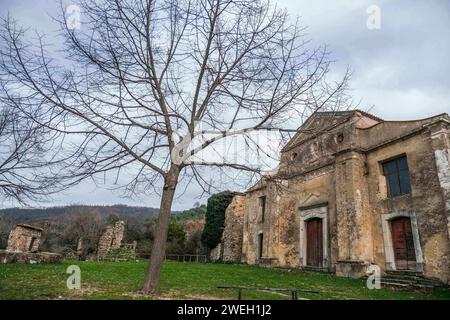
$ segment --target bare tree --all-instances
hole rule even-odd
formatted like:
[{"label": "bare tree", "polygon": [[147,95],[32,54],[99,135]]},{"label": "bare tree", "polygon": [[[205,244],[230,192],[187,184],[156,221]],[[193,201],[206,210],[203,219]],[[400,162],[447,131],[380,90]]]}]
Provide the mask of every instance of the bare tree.
[{"label": "bare tree", "polygon": [[82,239],[83,246],[83,250],[81,258],[83,259],[87,256],[85,255],[94,253],[101,235],[105,228],[105,224],[101,217],[101,216],[97,209],[86,208],[80,207],[78,208],[74,207],[69,214],[69,220],[64,222],[65,227],[62,235],[64,243],[72,246],[73,249],[76,249],[79,240]]},{"label": "bare tree", "polygon": [[73,29],[62,6],[59,21],[67,48],[58,56],[40,35],[36,46],[26,40],[25,33],[9,16],[3,20],[0,68],[2,72],[3,100],[30,116],[37,106],[47,118],[38,122],[59,133],[58,141],[65,163],[57,176],[68,186],[87,178],[98,179],[100,174],[110,173],[129,195],[156,192],[161,198],[158,226],[143,289],[144,293],[157,293],[164,256],[170,214],[177,184],[196,182],[207,191],[210,182],[204,177],[202,167],[215,168],[226,173],[231,171],[261,173],[261,164],[230,159],[229,152],[220,151],[221,141],[239,138],[245,147],[259,154],[267,153],[268,145],[259,143],[251,133],[275,131],[281,133],[295,131],[294,121],[321,109],[339,109],[347,106],[349,98],[346,94],[348,72],[338,81],[327,81],[331,61],[326,46],[310,50],[304,27],[297,23],[291,23],[286,12],[264,0],[168,0],[86,1],[80,0],[82,22],[81,29]]},{"label": "bare tree", "polygon": [[[39,125],[31,118],[22,114],[17,110],[9,106],[0,105],[0,198],[13,200],[23,203],[45,199],[48,194],[58,189],[56,180],[50,181],[43,177],[50,172],[49,171],[54,163],[48,152],[49,145],[48,142],[51,137],[49,130]],[[35,118],[39,117],[35,114]]]}]

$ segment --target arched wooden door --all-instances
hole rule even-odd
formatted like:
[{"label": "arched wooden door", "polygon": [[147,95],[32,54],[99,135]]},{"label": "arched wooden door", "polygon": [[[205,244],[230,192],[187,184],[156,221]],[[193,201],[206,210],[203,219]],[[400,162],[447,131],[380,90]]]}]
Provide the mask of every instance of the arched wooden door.
[{"label": "arched wooden door", "polygon": [[391,221],[392,235],[392,239],[394,254],[395,259],[396,269],[401,270],[416,270],[416,259],[414,241],[412,231],[410,218],[406,217],[401,217],[395,219]]},{"label": "arched wooden door", "polygon": [[323,260],[323,238],[322,219],[318,218],[313,218],[306,221],[306,233],[307,235],[306,244],[307,266],[322,266]]}]

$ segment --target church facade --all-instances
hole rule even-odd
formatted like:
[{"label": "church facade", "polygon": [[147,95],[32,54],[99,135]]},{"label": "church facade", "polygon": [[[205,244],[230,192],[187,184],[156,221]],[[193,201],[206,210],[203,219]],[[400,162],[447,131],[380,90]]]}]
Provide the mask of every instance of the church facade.
[{"label": "church facade", "polygon": [[446,114],[413,121],[387,121],[358,110],[339,112],[316,112],[303,124],[290,142],[283,148],[278,173],[262,179],[245,193],[241,235],[240,260],[245,263],[294,268],[312,269],[335,273],[340,276],[355,277],[363,276],[371,265],[377,265],[383,274],[390,271],[409,271],[450,284],[450,117]]}]

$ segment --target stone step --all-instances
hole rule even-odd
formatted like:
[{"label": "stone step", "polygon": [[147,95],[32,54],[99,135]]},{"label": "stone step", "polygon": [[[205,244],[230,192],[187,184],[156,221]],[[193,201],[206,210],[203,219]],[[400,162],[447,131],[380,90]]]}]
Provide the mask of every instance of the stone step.
[{"label": "stone step", "polygon": [[387,271],[385,276],[382,277],[381,282],[389,286],[407,287],[420,288],[425,288],[427,289],[442,285],[439,280],[431,278],[424,277],[422,273],[413,271],[404,270],[400,271]]},{"label": "stone step", "polygon": [[383,276],[382,281],[393,282],[408,284],[413,285],[420,285],[437,286],[438,284],[432,281],[424,280],[426,279],[418,280],[414,280],[402,279],[391,277],[384,277]]},{"label": "stone step", "polygon": [[302,270],[306,271],[321,272],[329,272],[327,268],[320,267],[308,266],[301,266]]},{"label": "stone step", "polygon": [[438,279],[434,278],[425,277],[423,273],[421,272],[413,271],[403,270],[397,271],[391,270],[386,272],[387,275],[399,276],[403,276],[408,277],[408,276],[413,277],[418,277],[435,280],[439,281]]},{"label": "stone step", "polygon": [[[423,277],[423,274],[420,278],[418,275],[415,279],[407,278],[403,278],[397,274],[393,275],[389,273],[386,275],[381,277],[380,281],[382,286],[389,287],[396,287],[406,289],[431,289],[435,287],[438,287],[443,285],[439,280],[427,278]],[[364,279],[368,279],[365,276]]]},{"label": "stone step", "polygon": [[406,283],[413,283],[430,285],[437,286],[441,286],[442,284],[440,281],[435,279],[423,277],[417,277],[419,276],[413,277],[396,276],[392,275],[387,275],[383,277],[383,278],[389,281],[394,281]]},{"label": "stone step", "polygon": [[415,271],[404,270],[396,271],[390,270],[392,271],[386,271],[386,274],[390,275],[407,276],[423,276],[423,273]]},{"label": "stone step", "polygon": [[396,274],[388,273],[385,275],[393,277],[406,278],[416,279],[417,278],[423,278],[425,277],[421,274]]},{"label": "stone step", "polygon": [[409,286],[411,285],[402,283],[390,281],[385,281],[381,280],[381,285],[385,286],[389,286],[402,287],[406,288],[411,287]]},{"label": "stone step", "polygon": [[405,288],[414,288],[431,289],[435,287],[433,285],[421,284],[412,284],[402,283],[394,281],[391,281],[381,280],[381,285],[384,286],[391,286]]},{"label": "stone step", "polygon": [[440,282],[436,280],[422,277],[410,278],[399,277],[391,276],[388,275],[381,278],[388,280],[394,280],[404,282],[420,282],[434,284],[440,284]]},{"label": "stone step", "polygon": [[388,271],[385,275],[381,277],[381,284],[384,286],[406,288],[431,289],[435,287],[442,286],[442,284],[438,279],[424,277],[422,273],[411,271]]}]

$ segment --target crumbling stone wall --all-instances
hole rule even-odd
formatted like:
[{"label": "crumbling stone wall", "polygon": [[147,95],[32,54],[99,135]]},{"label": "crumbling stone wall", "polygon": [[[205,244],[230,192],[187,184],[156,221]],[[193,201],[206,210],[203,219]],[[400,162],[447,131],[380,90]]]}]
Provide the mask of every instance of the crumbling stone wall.
[{"label": "crumbling stone wall", "polygon": [[17,252],[2,250],[0,250],[0,263],[10,263],[33,264],[57,264],[63,262],[63,257],[61,254],[48,252]]},{"label": "crumbling stone wall", "polygon": [[100,261],[105,258],[111,250],[118,249],[120,248],[124,235],[125,225],[125,221],[118,221],[113,225],[108,225],[105,231],[102,235],[99,240],[97,251],[97,257]]},{"label": "crumbling stone wall", "polygon": [[19,224],[14,227],[10,233],[8,240],[8,244],[6,250],[12,252],[38,252],[40,244],[43,230],[40,228],[25,224]]},{"label": "crumbling stone wall", "polygon": [[241,258],[242,250],[243,224],[244,213],[246,205],[245,196],[238,195],[233,198],[231,203],[227,208],[225,214],[225,226],[222,237],[223,249],[223,261],[231,261],[240,262]]},{"label": "crumbling stone wall", "polygon": [[221,260],[222,259],[223,247],[223,243],[219,243],[216,247],[210,250],[209,254],[209,258],[213,261]]},{"label": "crumbling stone wall", "polygon": [[82,236],[80,237],[77,242],[77,245],[76,254],[78,258],[79,259],[83,259],[85,256],[85,249]]}]

